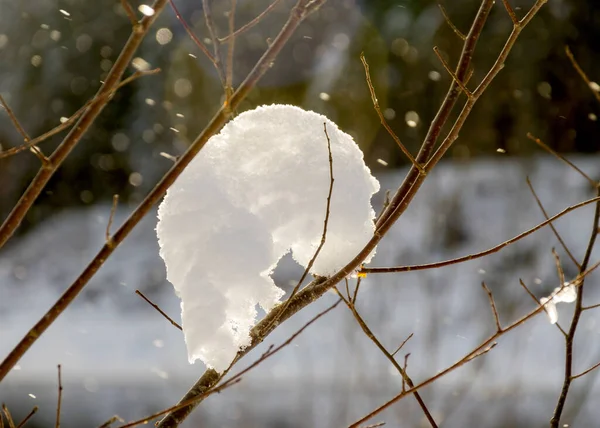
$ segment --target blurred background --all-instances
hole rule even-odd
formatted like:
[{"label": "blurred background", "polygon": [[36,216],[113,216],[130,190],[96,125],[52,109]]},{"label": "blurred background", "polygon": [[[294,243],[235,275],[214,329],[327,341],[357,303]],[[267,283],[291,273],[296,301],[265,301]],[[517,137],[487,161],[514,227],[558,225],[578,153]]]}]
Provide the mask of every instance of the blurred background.
[{"label": "blurred background", "polygon": [[[600,7],[592,0],[550,0],[518,39],[505,67],[476,106],[441,168],[430,178],[413,205],[379,249],[373,265],[421,263],[458,256],[495,245],[544,219],[524,182],[529,175],[551,214],[593,195],[587,182],[561,163],[541,152],[525,135],[530,131],[556,150],[566,154],[595,179],[600,178],[599,105],[564,53],[567,45],[592,80],[600,74]],[[163,71],[123,87],[56,174],[14,237],[0,253],[0,356],[4,356],[77,275],[101,245],[113,194],[120,194],[118,225],[173,163],[160,154],[180,155],[218,109],[224,94],[216,71],[189,37],[168,7],[157,21],[139,51],[138,58]],[[380,124],[372,105],[359,55],[364,51],[383,113],[407,148],[415,154],[451,81],[431,48],[436,45],[454,66],[463,43],[445,20],[437,2],[421,0],[330,0],[302,25],[239,111],[270,103],[290,103],[325,114],[355,138],[383,189],[396,189],[405,171],[406,159]],[[115,413],[130,420],[174,404],[204,369],[187,364],[182,336],[133,293],[139,287],[176,318],[179,304],[165,278],[154,235],[155,217],[151,214],[83,294],[24,358],[21,365],[0,386],[0,397],[21,417],[36,403],[42,409],[29,426],[49,426],[56,406],[56,364],[63,364],[65,386],[63,420],[67,426],[98,426]],[[517,283],[522,276],[540,298],[558,286],[550,248],[559,244],[548,230],[486,259],[438,271],[367,278],[360,310],[391,350],[411,332],[409,373],[422,380],[461,357],[492,331],[493,323],[480,283],[483,278],[494,292],[504,321],[509,321],[535,306]],[[205,401],[188,426],[334,427],[345,426],[400,391],[399,377],[358,328],[346,309],[340,306],[294,344],[229,391]],[[30,135],[40,135],[71,115],[96,92],[132,29],[118,0],[48,0],[0,1],[0,91]],[[557,398],[562,374],[562,338],[542,315],[502,342],[493,352],[423,391],[427,402],[443,426],[546,426]],[[286,20],[294,0],[282,0],[260,23],[237,38],[234,60],[234,85],[240,83]],[[0,219],[5,217],[39,168],[39,160],[28,151],[0,160]],[[513,24],[499,1],[490,15],[475,53],[473,82],[479,82],[497,56]],[[593,405],[598,396],[594,373],[576,384],[566,412],[570,423],[590,427],[599,415]],[[559,229],[580,258],[591,230],[591,211],[583,209],[559,222]],[[586,314],[576,364],[583,370],[600,359],[596,337],[600,332],[594,313]],[[380,417],[391,426],[428,426],[411,396]],[[449,0],[441,3],[457,28],[466,33],[480,2]],[[175,0],[180,11],[202,41],[208,37],[200,0]],[[282,341],[334,299],[331,295],[282,326],[271,340]],[[250,21],[271,3],[267,0],[237,0],[236,25]],[[0,112],[0,145],[4,150],[22,143],[6,114]],[[302,273],[289,258],[274,273],[278,283],[284,288]],[[211,1],[219,35],[226,36],[229,1]],[[510,1],[519,15],[528,11],[534,0]],[[49,155],[64,134],[39,145]],[[588,297],[593,305],[598,280],[591,276]],[[564,257],[568,275],[577,273]],[[373,199],[378,210],[384,196]]]}]

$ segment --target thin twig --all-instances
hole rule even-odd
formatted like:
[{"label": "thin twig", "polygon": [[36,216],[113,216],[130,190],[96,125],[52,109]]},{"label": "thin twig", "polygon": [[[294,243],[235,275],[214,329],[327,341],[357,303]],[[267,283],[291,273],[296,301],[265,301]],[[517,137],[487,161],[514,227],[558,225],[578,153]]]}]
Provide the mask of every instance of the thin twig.
[{"label": "thin twig", "polygon": [[[558,232],[553,224],[549,222],[549,225],[562,247],[565,251],[573,263],[579,268],[580,266],[578,262],[569,249]],[[546,220],[550,219],[544,207],[535,190],[534,189],[529,177],[527,177],[526,180],[528,186],[538,206],[542,212]]]},{"label": "thin twig", "polygon": [[508,1],[509,0],[502,0],[503,3],[511,20],[512,21],[514,26],[516,26],[520,25],[519,19],[518,18],[514,10]]},{"label": "thin twig", "polygon": [[6,418],[9,428],[16,428],[15,425],[15,423],[10,412],[7,407],[5,403],[3,403],[2,406],[2,410]]},{"label": "thin twig", "polygon": [[214,65],[215,59],[211,53],[208,50],[202,41],[198,38],[185,20],[181,15],[178,10],[173,0],[168,0],[171,7],[177,18],[184,28],[188,35],[196,45],[203,53]]},{"label": "thin twig", "polygon": [[[227,44],[227,61],[225,70],[226,72],[225,88],[226,104],[228,107],[230,104],[230,99],[233,93],[233,63],[235,40],[237,40],[233,37],[229,37]],[[231,0],[231,8],[229,12],[228,20],[229,28],[229,35],[233,34],[235,30],[235,13],[237,4],[237,0]]]},{"label": "thin twig", "polygon": [[115,94],[118,89],[131,82],[141,77],[153,75],[161,71],[158,67],[156,69],[145,71],[137,71],[131,76],[119,83],[116,88],[109,92],[105,93],[100,96],[96,95],[94,98],[87,102],[68,119],[45,133],[31,140],[26,143],[0,152],[0,159],[11,156],[28,149],[32,149],[40,143],[70,127],[91,105],[100,101],[107,99]]},{"label": "thin twig", "polygon": [[571,380],[574,380],[580,377],[584,376],[599,367],[600,367],[600,362],[599,362],[594,365],[586,370],[576,375],[571,376]]},{"label": "thin twig", "polygon": [[170,317],[155,304],[146,297],[140,290],[136,290],[135,293],[139,295],[142,298],[165,318],[175,327],[182,331],[182,327],[175,321]]},{"label": "thin twig", "polygon": [[547,145],[540,139],[534,136],[530,133],[526,133],[528,138],[533,141],[545,150],[552,154],[560,160],[576,171],[581,175],[588,181],[589,181],[593,188],[598,187],[599,183],[591,178],[584,172],[574,164],[562,155],[557,152]]},{"label": "thin twig", "polygon": [[489,302],[494,319],[497,331],[498,332],[502,332],[503,330],[500,322],[498,313],[496,305],[491,291],[483,281],[481,284],[483,288],[487,294]]},{"label": "thin twig", "polygon": [[562,211],[528,230],[498,245],[483,251],[452,259],[439,262],[417,265],[390,267],[384,267],[362,268],[360,272],[369,274],[382,273],[403,272],[425,270],[437,268],[472,260],[486,256],[497,252],[511,244],[522,239],[570,212],[582,207],[600,201],[598,196],[593,198],[568,207]]},{"label": "thin twig", "polygon": [[425,380],[419,384],[400,393],[359,420],[349,425],[349,428],[357,428],[362,424],[405,397],[424,387],[433,383],[462,366],[472,361],[477,358],[486,354],[496,346],[496,340],[500,337],[520,326],[538,314],[544,309],[539,304],[536,308],[507,326],[501,331],[497,331],[486,339],[474,349],[452,365]]},{"label": "thin twig", "polygon": [[456,74],[450,67],[446,61],[441,54],[438,47],[434,45],[433,50],[445,69],[457,85],[458,85],[468,98],[472,98],[473,96],[472,92],[466,87],[466,84],[461,81]]},{"label": "thin twig", "polygon": [[[289,297],[283,305],[281,313],[285,313],[289,306],[291,300],[297,293],[305,279],[311,270],[313,265],[324,245],[326,240],[328,224],[330,216],[331,200],[335,178],[333,174],[333,158],[331,148],[331,143],[329,135],[328,135],[326,123],[324,121],[323,125],[324,133],[326,138],[328,154],[329,174],[329,183],[325,214],[323,225],[323,230],[321,236],[321,240],[318,246],[306,267],[301,277],[292,291]],[[272,324],[266,328],[269,329],[280,320],[278,317],[273,319]]]},{"label": "thin twig", "polygon": [[117,208],[119,198],[119,194],[114,194],[110,213],[105,233],[105,239],[106,243],[112,245],[111,235],[110,231],[114,218],[115,213]]},{"label": "thin twig", "polygon": [[369,66],[363,53],[361,53],[360,58],[364,68],[366,77],[366,81],[369,89],[373,105],[376,112],[380,119],[381,123],[389,134],[394,140],[400,149],[416,168],[423,174],[425,174],[423,167],[417,163],[415,159],[402,143],[399,138],[391,128],[387,122],[380,108],[373,84],[371,78],[369,70]]},{"label": "thin twig", "polygon": [[61,367],[60,363],[57,367],[58,371],[58,393],[57,404],[56,413],[55,428],[60,428],[60,416],[61,412],[62,396],[63,387],[62,384]]},{"label": "thin twig", "polygon": [[[586,272],[598,234],[597,231],[600,226],[600,201],[596,205],[591,234],[584,257],[579,270],[578,281],[579,282],[576,303],[570,327],[566,338],[565,349],[565,364],[563,385],[552,417],[550,421],[551,428],[558,428],[572,380],[574,345],[575,336],[580,318],[583,311],[583,298],[585,277],[582,275]],[[600,188],[599,186],[596,193],[600,196]]]},{"label": "thin twig", "polygon": [[[10,107],[6,102],[0,94],[0,104],[6,111],[8,115],[11,122],[23,139],[26,144],[30,142],[31,139],[23,127]],[[33,153],[41,160],[42,164],[48,163],[48,159],[43,154],[40,149],[34,146],[30,146]]]},{"label": "thin twig", "polygon": [[466,36],[457,28],[451,20],[445,9],[441,3],[439,3],[438,6],[439,7],[444,18],[446,22],[454,32],[460,39],[464,41],[466,40]]},{"label": "thin twig", "polygon": [[409,340],[413,337],[414,333],[411,332],[409,335],[398,347],[391,355],[394,356],[400,351]]},{"label": "thin twig", "polygon": [[213,47],[213,62],[217,71],[223,87],[226,93],[227,92],[225,72],[222,61],[220,51],[220,45],[219,41],[214,24],[210,7],[209,0],[202,0],[202,4],[206,26],[208,30],[209,34]]},{"label": "thin twig", "polygon": [[125,11],[129,19],[132,26],[136,26],[138,24],[138,20],[135,12],[133,8],[130,4],[128,0],[121,0],[121,4]]},{"label": "thin twig", "polygon": [[[146,424],[153,419],[166,414],[170,414],[194,405],[195,403],[211,394],[220,392],[225,389],[241,381],[241,377],[270,357],[277,353],[290,344],[311,325],[319,319],[337,307],[341,302],[341,298],[333,304],[316,315],[291,336],[287,340],[277,347],[270,346],[266,352],[261,355],[258,359],[246,368],[235,375],[219,386],[205,389],[202,393],[194,397],[183,400],[176,405],[141,419],[125,424],[118,428],[130,428],[142,424]],[[168,417],[155,424],[158,427],[171,426]],[[215,384],[223,378],[226,373],[221,373],[215,383]]]},{"label": "thin twig", "polygon": [[274,0],[267,8],[253,19],[232,33],[225,37],[218,40],[222,43],[228,42],[227,41],[232,38],[235,38],[241,34],[254,26],[260,22],[264,16],[270,12],[281,0]]},{"label": "thin twig", "polygon": [[99,428],[107,428],[114,423],[118,421],[119,422],[123,423],[125,422],[122,418],[117,415],[115,415],[113,416],[101,425],[100,424]]},{"label": "thin twig", "polygon": [[577,72],[588,87],[592,92],[597,101],[600,102],[600,92],[595,88],[593,83],[577,62],[569,46],[565,46],[565,51],[567,56],[571,62],[571,63]]},{"label": "thin twig", "polygon": [[[548,316],[548,312],[546,306],[541,303],[531,291],[527,286],[522,279],[519,279],[519,283],[533,300],[536,304],[542,306]],[[565,338],[567,337],[567,333],[566,332],[558,322],[555,323],[556,326]]]},{"label": "thin twig", "polygon": [[34,406],[30,412],[16,427],[16,428],[20,428],[24,427],[27,422],[36,414],[39,409],[37,405],[35,406]]}]

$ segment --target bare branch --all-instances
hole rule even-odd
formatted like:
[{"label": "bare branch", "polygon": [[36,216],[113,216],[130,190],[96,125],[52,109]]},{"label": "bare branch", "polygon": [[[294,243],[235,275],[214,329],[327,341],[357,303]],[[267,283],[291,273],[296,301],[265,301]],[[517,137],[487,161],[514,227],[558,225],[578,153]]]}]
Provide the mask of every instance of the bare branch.
[{"label": "bare branch", "polygon": [[[578,262],[569,249],[556,229],[552,223],[548,223],[554,234],[565,251],[573,263],[579,268],[580,266]],[[546,220],[550,219],[545,209],[533,187],[529,177],[527,177],[526,180],[528,186],[538,206],[542,212]],[[561,281],[561,285],[562,283],[565,281]]]},{"label": "bare branch", "polygon": [[574,380],[580,377],[584,376],[599,367],[600,367],[600,362],[594,365],[586,370],[576,375],[571,376],[571,380]]},{"label": "bare branch", "polygon": [[215,59],[211,53],[208,50],[202,41],[199,39],[197,37],[193,31],[179,12],[173,0],[168,0],[171,7],[177,18],[184,28],[188,35],[196,45],[209,60],[215,65]]},{"label": "bare branch", "polygon": [[592,92],[597,101],[600,102],[600,91],[596,90],[594,84],[580,66],[576,60],[569,46],[565,46],[565,51],[567,56],[571,62],[571,63],[577,72],[588,87]]},{"label": "bare branch", "polygon": [[5,416],[6,417],[9,428],[16,428],[14,421],[11,414],[8,409],[6,405],[3,402],[2,407],[2,409]]},{"label": "bare branch", "polygon": [[457,36],[462,40],[464,41],[466,40],[466,36],[454,25],[442,4],[440,2],[438,5],[444,18],[446,22]]},{"label": "bare branch", "polygon": [[400,351],[409,340],[413,337],[414,333],[411,332],[409,335],[399,346],[391,355],[394,356]]},{"label": "bare branch", "polygon": [[383,273],[402,272],[424,270],[442,267],[476,259],[492,254],[508,246],[509,245],[522,239],[570,212],[582,207],[599,201],[600,197],[596,197],[571,206],[570,206],[547,220],[520,234],[496,246],[481,252],[471,254],[457,258],[444,261],[418,265],[391,267],[362,268],[360,272],[367,273]]},{"label": "bare branch", "polygon": [[117,208],[119,198],[119,194],[114,194],[110,213],[105,233],[105,242],[110,245],[112,245],[112,243],[110,231],[114,218],[115,213]]},{"label": "bare branch", "polygon": [[134,27],[138,24],[138,20],[134,10],[132,6],[130,5],[128,0],[121,0],[121,4],[125,11],[133,27]]},{"label": "bare branch", "polygon": [[505,7],[511,20],[512,21],[514,26],[519,26],[520,24],[518,17],[516,15],[514,10],[510,4],[508,0],[502,0]]},{"label": "bare branch", "polygon": [[438,47],[434,45],[433,50],[445,69],[451,77],[456,84],[458,85],[468,98],[472,98],[473,94],[466,86],[458,77],[450,67],[444,59],[440,52]]},{"label": "bare branch", "polygon": [[494,319],[497,331],[498,332],[502,332],[502,327],[499,318],[496,305],[491,291],[483,281],[481,284],[483,288],[487,294],[489,302]]},{"label": "bare branch", "polygon": [[140,290],[136,290],[135,293],[139,295],[142,298],[165,318],[175,327],[182,331],[182,327],[170,317],[155,304],[146,297]]},{"label": "bare branch", "polygon": [[260,22],[264,16],[270,12],[281,0],[274,0],[266,9],[253,19],[249,22],[245,24],[237,30],[225,37],[218,40],[221,42],[226,42],[230,39],[235,38],[244,32],[248,30]]},{"label": "bare branch", "polygon": [[27,422],[36,414],[39,409],[37,405],[33,407],[29,414],[27,414],[23,420],[18,424],[16,428],[20,428],[24,427]]},{"label": "bare branch", "polygon": [[419,165],[412,155],[406,148],[402,143],[399,138],[390,127],[381,111],[375,91],[371,78],[369,70],[369,66],[363,53],[361,53],[360,58],[363,65],[365,71],[367,84],[369,89],[372,101],[374,108],[378,115],[380,119],[381,123],[389,134],[394,140],[401,150],[407,157],[411,162],[421,173],[421,174],[425,174],[423,167]]},{"label": "bare branch", "polygon": [[58,393],[57,404],[56,413],[55,428],[60,428],[60,416],[61,412],[62,396],[63,387],[62,384],[61,367],[60,363],[57,367],[58,371]]},{"label": "bare branch", "polygon": [[124,420],[120,417],[118,415],[114,415],[100,426],[98,427],[101,428],[107,428],[114,423],[118,421],[119,422],[124,423]]},{"label": "bare branch", "polygon": [[574,164],[563,156],[548,146],[540,139],[534,136],[530,132],[527,135],[528,138],[553,155],[583,176],[587,181],[589,181],[593,188],[598,187],[599,183],[591,178],[579,168]]},{"label": "bare branch", "polygon": [[[537,305],[542,307],[546,313],[547,314],[549,313],[548,312],[545,305],[542,305],[542,304],[529,289],[522,279],[519,279],[520,284],[534,301]],[[565,338],[567,337],[567,333],[566,332],[558,322],[554,324],[556,325],[556,326]]]}]

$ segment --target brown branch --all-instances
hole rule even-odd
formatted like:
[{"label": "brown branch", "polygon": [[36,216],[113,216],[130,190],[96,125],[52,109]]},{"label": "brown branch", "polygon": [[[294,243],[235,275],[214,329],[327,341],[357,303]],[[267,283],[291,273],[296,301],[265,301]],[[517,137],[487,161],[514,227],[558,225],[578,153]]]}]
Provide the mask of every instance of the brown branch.
[{"label": "brown branch", "polygon": [[466,83],[462,82],[450,67],[441,54],[438,47],[434,45],[433,50],[445,69],[454,81],[460,88],[465,94],[468,98],[472,98],[473,96],[472,92],[466,87]]},{"label": "brown branch", "polygon": [[[578,262],[569,249],[558,232],[553,224],[549,222],[549,225],[559,242],[573,263],[579,268],[580,266]],[[550,219],[542,203],[534,189],[529,177],[527,177],[526,180],[528,186],[538,206],[542,212],[546,220]],[[562,284],[564,281],[559,282]]]},{"label": "brown branch", "polygon": [[123,423],[124,421],[122,418],[117,415],[114,415],[100,426],[98,427],[101,428],[107,428],[114,423],[118,421]]},{"label": "brown branch", "polygon": [[591,367],[580,373],[576,375],[571,376],[571,380],[574,380],[580,377],[584,376],[599,367],[600,367],[600,362],[598,363],[597,363]]},{"label": "brown branch", "polygon": [[57,367],[58,371],[58,393],[57,404],[56,413],[55,428],[60,428],[60,416],[61,412],[62,396],[63,387],[62,384],[61,367],[60,363]]},{"label": "brown branch", "polygon": [[70,127],[92,104],[108,99],[114,95],[117,90],[140,77],[153,75],[161,71],[158,67],[156,69],[145,71],[136,71],[134,74],[120,82],[115,89],[100,96],[97,95],[78,110],[69,118],[61,124],[41,135],[23,144],[0,152],[0,159],[11,156],[28,149],[32,149],[38,144],[44,141]]},{"label": "brown branch", "polygon": [[498,313],[496,305],[491,291],[483,281],[481,284],[483,289],[484,289],[487,294],[490,306],[494,319],[497,331],[498,332],[502,332],[503,330],[500,322]]},{"label": "brown branch", "polygon": [[398,347],[391,355],[394,356],[400,351],[409,340],[413,337],[414,333],[410,333],[409,335]]},{"label": "brown branch", "polygon": [[6,405],[3,402],[2,406],[2,410],[7,420],[7,421],[9,428],[16,428],[15,425],[14,421],[11,414],[8,409]]},{"label": "brown branch", "polygon": [[[227,112],[223,106],[186,151],[171,168],[115,233],[112,237],[113,246],[104,245],[80,275],[46,313],[29,331],[13,349],[0,365],[0,382],[12,368],[34,343],[79,294],[116,248],[128,235],[139,222],[163,196],[166,191],[205,144],[224,124],[229,117]],[[278,35],[236,91],[231,100],[231,108],[237,107],[264,74],[268,70],[283,47],[300,24],[315,7],[309,8],[305,0],[299,0],[292,10],[289,18]],[[155,3],[155,17],[163,9],[165,0],[160,0]],[[133,54],[133,50],[129,42],[120,58],[126,55]],[[139,43],[136,32],[133,36],[135,48]],[[74,131],[79,134],[81,130],[76,127]],[[89,118],[84,121],[85,115],[79,120],[86,122]],[[120,59],[114,64],[121,63]],[[297,307],[292,305],[290,310]]]},{"label": "brown branch", "polygon": [[600,102],[600,92],[593,87],[593,83],[577,62],[569,47],[570,46],[565,46],[565,51],[567,56],[571,62],[571,63],[577,72],[588,87],[592,92],[597,101]]},{"label": "brown branch", "polygon": [[236,37],[251,28],[257,24],[281,1],[279,0],[274,0],[267,8],[253,19],[241,27],[237,30],[225,37],[218,40],[222,43],[229,41],[228,40]]},{"label": "brown branch", "polygon": [[136,290],[135,293],[137,294],[143,299],[166,319],[175,327],[182,331],[182,327],[175,321],[170,317],[157,305],[148,299],[140,290]]},{"label": "brown branch", "polygon": [[[167,0],[156,0],[152,7],[155,12],[153,16],[144,16],[137,25],[133,27],[132,33],[96,95],[97,101],[91,103],[65,138],[40,169],[13,209],[0,227],[0,248],[2,248],[20,224],[35,201],[55,172],[77,144],[90,128],[111,98],[104,95],[112,93],[118,86],[126,69],[153,22],[162,12]],[[0,381],[6,374],[0,365]]]},{"label": "brown branch", "polygon": [[173,0],[168,0],[171,7],[177,18],[184,28],[188,35],[196,45],[211,62],[215,65],[215,59],[211,53],[208,50],[202,41],[198,38],[190,27],[180,14]]},{"label": "brown branch", "polygon": [[220,52],[220,45],[219,41],[214,24],[210,7],[209,0],[202,0],[202,6],[204,14],[205,22],[213,47],[213,62],[217,71],[223,87],[226,94],[227,92],[225,70],[224,70]]},{"label": "brown branch", "polygon": [[[522,279],[519,279],[520,284],[524,289],[537,305],[541,305],[546,313],[547,314],[549,313],[548,312],[545,305],[542,305],[541,303],[535,296],[527,286]],[[555,323],[556,326],[565,338],[566,338],[567,334],[566,332],[558,322]]]},{"label": "brown branch", "polygon": [[547,145],[540,139],[534,136],[530,133],[526,133],[528,138],[533,141],[545,150],[552,154],[560,160],[576,171],[581,175],[588,181],[589,181],[593,188],[598,187],[599,183],[591,178],[584,172],[574,164],[566,158],[551,148]]},{"label": "brown branch", "polygon": [[412,155],[401,142],[399,138],[391,128],[387,122],[380,108],[373,84],[371,78],[369,70],[369,66],[363,53],[360,53],[360,59],[364,68],[366,77],[366,81],[369,89],[374,108],[379,117],[381,123],[389,134],[394,140],[398,146],[405,155],[418,170],[422,174],[426,174],[422,166],[418,164]]},{"label": "brown branch", "polygon": [[16,426],[16,428],[20,428],[24,427],[27,422],[36,414],[39,409],[37,405],[33,407],[29,414],[27,414],[23,420]]},{"label": "brown branch", "polygon": [[[166,418],[156,423],[157,427],[171,426],[170,418],[177,412],[192,406],[200,400],[205,398],[213,393],[217,393],[241,381],[241,377],[270,357],[277,353],[290,344],[311,325],[319,319],[337,307],[341,301],[341,298],[332,305],[317,314],[284,342],[276,348],[271,345],[266,352],[261,355],[258,359],[246,368],[235,375],[219,386],[207,388],[200,394],[194,397],[182,401],[176,405],[141,419],[125,424],[118,428],[130,428],[142,424],[146,424],[153,419],[166,414],[170,414]],[[218,378],[214,383],[214,385],[222,379],[226,373],[218,374],[212,370]]]},{"label": "brown branch", "polygon": [[[230,103],[229,101],[233,92],[233,61],[235,41],[235,37],[230,37],[227,43],[227,54],[226,73],[225,88],[226,102],[228,106]],[[229,12],[229,17],[228,21],[229,27],[229,31],[230,35],[234,33],[235,27],[235,13],[237,4],[237,0],[231,0],[231,9]]]},{"label": "brown branch", "polygon": [[8,115],[10,120],[18,132],[23,138],[26,142],[30,140],[29,136],[21,124],[12,110],[0,94],[0,104],[6,111]]},{"label": "brown branch", "polygon": [[111,236],[110,230],[113,222],[115,213],[117,208],[119,198],[118,194],[114,194],[113,196],[113,200],[109,217],[105,233],[105,242],[110,245],[112,245]]},{"label": "brown branch", "polygon": [[520,25],[519,19],[518,18],[514,10],[508,1],[509,0],[502,0],[503,3],[511,20],[512,21],[514,26],[516,26]]},{"label": "brown branch", "polygon": [[[403,385],[405,384],[412,388],[414,387],[414,384],[404,368],[400,366],[392,354],[390,354],[380,341],[377,338],[357,311],[355,305],[343,296],[336,287],[333,288],[349,309],[365,335],[372,341],[381,352],[390,362],[394,366],[401,376],[403,381]],[[437,425],[420,394],[415,391],[414,396],[429,423],[433,428],[437,428]]]},{"label": "brown branch", "polygon": [[[301,277],[292,291],[290,296],[283,305],[283,309],[279,313],[285,313],[289,306],[291,300],[297,293],[305,279],[311,270],[314,263],[326,241],[327,232],[330,214],[331,200],[335,178],[333,174],[333,161],[330,138],[328,134],[325,121],[323,124],[324,133],[326,138],[328,154],[329,174],[329,181],[328,194],[326,200],[326,207],[322,233],[321,236],[321,240],[318,246],[306,267]],[[267,325],[267,329],[271,329],[280,319],[277,317],[272,320],[271,325]]]},{"label": "brown branch", "polygon": [[442,4],[440,2],[438,5],[444,18],[446,22],[453,31],[460,39],[464,41],[466,40],[466,36],[454,25]]},{"label": "brown branch", "polygon": [[360,425],[402,399],[418,390],[435,382],[441,378],[467,363],[477,358],[486,354],[496,346],[496,340],[503,335],[508,333],[526,322],[538,314],[544,309],[539,304],[536,308],[504,328],[500,331],[497,331],[486,339],[474,349],[452,365],[432,376],[419,384],[400,393],[359,420],[349,425],[349,428],[358,428]]},{"label": "brown branch", "polygon": [[[578,292],[571,324],[566,338],[565,349],[565,364],[563,385],[552,417],[550,421],[551,428],[558,428],[572,380],[574,344],[574,340],[580,318],[583,311],[583,298],[585,277],[582,275],[586,272],[598,234],[597,232],[600,225],[600,201],[596,205],[591,234],[585,254],[579,270],[578,287]],[[600,197],[600,186],[596,192]]]},{"label": "brown branch", "polygon": [[128,0],[121,0],[121,4],[124,9],[126,14],[129,19],[132,26],[136,26],[138,24],[138,20],[135,12],[132,6],[130,5]]},{"label": "brown branch", "polygon": [[528,230],[498,245],[483,251],[452,259],[439,262],[418,265],[414,265],[393,267],[384,267],[362,268],[359,272],[368,274],[373,273],[384,273],[403,272],[423,270],[438,268],[450,265],[472,260],[486,256],[497,252],[511,244],[522,239],[570,212],[582,207],[599,201],[600,197],[593,198],[568,207],[562,211]]}]

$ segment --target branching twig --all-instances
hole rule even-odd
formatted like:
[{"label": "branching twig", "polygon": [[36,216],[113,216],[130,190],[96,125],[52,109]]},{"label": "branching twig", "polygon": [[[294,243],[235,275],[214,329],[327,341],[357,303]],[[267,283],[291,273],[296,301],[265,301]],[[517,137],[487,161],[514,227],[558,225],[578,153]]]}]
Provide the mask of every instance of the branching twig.
[{"label": "branching twig", "polygon": [[497,332],[501,333],[503,330],[500,322],[498,313],[496,305],[491,291],[483,281],[481,284],[483,288],[487,294],[489,302],[494,319]]},{"label": "branching twig", "polygon": [[[334,289],[338,295],[344,302],[353,315],[365,335],[369,338],[396,369],[402,377],[403,385],[405,384],[412,388],[415,386],[404,368],[400,366],[392,354],[390,354],[380,341],[376,337],[357,310],[354,304],[343,296],[335,286]],[[420,394],[416,391],[414,395],[426,418],[433,428],[437,428],[437,425]]]},{"label": "branching twig", "polygon": [[213,47],[213,62],[217,71],[223,87],[226,93],[227,91],[225,71],[221,57],[220,48],[220,43],[217,35],[212,16],[209,0],[202,0],[202,6],[205,20],[205,24],[208,30],[209,34]]},{"label": "branching twig", "polygon": [[393,267],[384,267],[362,268],[360,272],[367,273],[381,273],[404,272],[433,269],[472,260],[486,256],[494,253],[521,239],[522,239],[570,212],[587,205],[598,202],[600,198],[596,197],[571,206],[567,208],[545,221],[540,223],[532,228],[500,244],[484,251],[444,261],[418,265],[401,266]]},{"label": "branching twig", "polygon": [[599,367],[600,367],[600,362],[594,365],[586,370],[576,375],[571,376],[571,380],[574,380],[580,377],[584,376]]},{"label": "branching twig", "polygon": [[[522,279],[519,279],[520,284],[537,305],[541,305],[546,313],[547,314],[548,314],[548,310],[547,310],[545,305],[542,305],[542,304],[535,296],[527,286]],[[566,332],[558,322],[555,323],[556,326],[565,338],[566,338],[567,334]]]},{"label": "branching twig", "polygon": [[600,92],[593,87],[593,83],[577,62],[569,47],[570,46],[565,46],[565,51],[567,56],[575,69],[585,83],[592,92],[598,102],[600,102]]},{"label": "branching twig", "polygon": [[251,28],[260,22],[264,16],[270,12],[281,0],[274,0],[267,8],[253,19],[232,33],[225,37],[218,40],[222,43],[227,42],[229,39],[234,38]]},{"label": "branching twig", "polygon": [[15,425],[14,421],[10,412],[5,404],[3,402],[2,406],[2,410],[6,418],[9,428],[16,428]]},{"label": "branching twig", "polygon": [[446,22],[457,36],[462,40],[464,41],[466,40],[466,36],[454,25],[442,4],[441,3],[437,5],[439,7],[444,18]]},{"label": "branching twig", "polygon": [[142,298],[151,306],[157,311],[175,327],[179,329],[180,330],[182,330],[182,327],[175,321],[170,317],[155,304],[146,297],[140,290],[136,290],[135,293],[139,295]]},{"label": "branching twig", "polygon": [[[0,382],[31,346],[69,305],[73,301],[108,258],[114,250],[128,235],[139,222],[163,196],[166,191],[206,143],[224,124],[229,117],[226,109],[222,107],[191,145],[121,226],[111,238],[114,245],[110,246],[105,244],[80,275],[37,323],[31,328],[0,365]],[[269,68],[283,47],[300,24],[319,4],[308,3],[304,0],[298,0],[289,17],[278,35],[246,78],[238,88],[231,99],[231,108],[236,108]],[[131,37],[115,67],[123,62],[120,59],[133,53],[141,41],[139,32],[135,32]],[[99,111],[91,118],[86,112],[78,122],[86,129],[92,124],[87,122],[94,119]],[[71,143],[74,137],[80,138],[82,129],[76,126],[66,140]],[[155,17],[159,14],[167,0],[158,0],[154,5]],[[141,22],[149,27],[150,21],[145,17]],[[2,242],[3,228],[0,228],[0,247]],[[16,207],[17,211],[24,214],[23,207]],[[17,225],[11,225],[12,231]],[[145,26],[143,32],[148,31]],[[38,189],[36,184],[36,195]]]},{"label": "branching twig", "polygon": [[171,7],[177,18],[184,28],[188,35],[196,45],[203,53],[214,65],[215,59],[211,53],[208,50],[204,44],[195,34],[181,15],[178,10],[173,0],[168,0]]},{"label": "branching twig", "polygon": [[426,174],[422,166],[418,164],[415,159],[402,143],[399,138],[389,125],[380,108],[373,84],[371,78],[369,70],[369,66],[363,53],[361,53],[360,58],[364,68],[366,77],[366,81],[369,89],[374,108],[380,119],[380,121],[388,133],[394,140],[404,154],[411,162],[422,174]]},{"label": "branching twig", "polygon": [[130,4],[128,0],[121,0],[121,4],[125,12],[129,19],[132,26],[136,26],[138,24],[138,20],[135,12],[133,8]]},{"label": "branching twig", "polygon": [[[560,393],[554,413],[550,421],[551,428],[558,428],[566,400],[573,377],[572,373],[573,369],[573,362],[574,340],[581,314],[583,311],[583,298],[585,277],[582,275],[586,272],[598,234],[597,231],[600,226],[600,201],[596,205],[591,234],[585,254],[579,270],[579,282],[576,302],[571,324],[565,342],[565,365],[563,385]],[[596,192],[600,197],[600,186]]]},{"label": "branching twig", "polygon": [[414,333],[410,333],[409,335],[398,347],[391,355],[394,356],[400,351],[409,340],[413,337]]},{"label": "branching twig", "polygon": [[[550,221],[549,225],[557,239],[566,253],[574,264],[579,268],[580,266],[578,262],[569,249],[556,229],[554,225]],[[542,212],[546,220],[549,220],[549,217],[542,203],[534,189],[529,177],[527,177],[526,180],[528,186],[538,206]],[[564,281],[559,282],[562,284]]]}]

